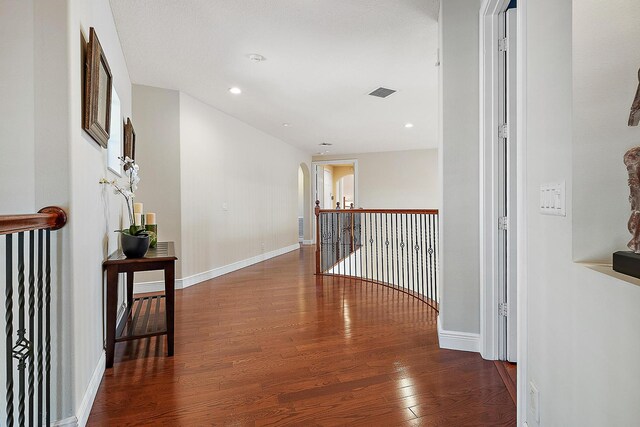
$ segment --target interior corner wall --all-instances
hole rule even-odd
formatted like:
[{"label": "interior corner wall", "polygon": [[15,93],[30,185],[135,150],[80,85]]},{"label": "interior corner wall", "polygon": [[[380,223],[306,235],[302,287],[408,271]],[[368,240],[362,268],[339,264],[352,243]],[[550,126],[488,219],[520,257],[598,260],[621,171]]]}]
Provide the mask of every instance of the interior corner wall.
[{"label": "interior corner wall", "polygon": [[[144,211],[157,213],[159,241],[174,241],[178,260],[176,264],[176,278],[182,278],[181,233],[181,201],[180,182],[181,176],[180,153],[180,99],[178,91],[164,89],[140,85],[133,85],[133,115],[135,119],[133,123],[136,134],[136,161],[139,165],[141,179],[135,201],[144,203]],[[136,275],[136,281],[143,282],[162,280],[162,272],[145,272]]]},{"label": "interior corner wall", "polygon": [[[115,121],[131,116],[131,82],[117,31],[108,0],[67,0],[68,10],[67,16],[66,47],[69,58],[67,80],[69,86],[66,104],[68,108],[67,117],[69,154],[67,172],[70,177],[69,225],[71,260],[71,277],[73,301],[73,352],[67,363],[71,363],[73,367],[74,400],[73,415],[78,415],[81,426],[85,421],[92,399],[90,384],[97,374],[101,378],[100,363],[103,353],[103,275],[101,265],[103,260],[118,247],[118,234],[113,232],[123,224],[122,208],[124,201],[109,188],[98,183],[101,178],[118,179],[107,167],[107,152],[82,129],[83,61],[81,34],[87,41],[90,27],[94,27],[111,69],[114,87],[120,99],[122,117],[111,117]],[[121,286],[120,302],[124,297]]]},{"label": "interior corner wall", "polygon": [[441,231],[440,238],[441,303],[440,322],[443,330],[470,333],[479,333],[480,326],[479,213],[479,99],[479,0],[448,0],[441,2],[440,39],[441,128],[440,152],[442,167],[442,183]]},{"label": "interior corner wall", "polygon": [[368,208],[394,209],[439,209],[440,193],[438,174],[438,149],[425,149],[423,150],[414,150],[334,155],[313,156],[313,161],[336,160],[351,160],[356,159],[358,163],[358,201],[359,207]]},{"label": "interior corner wall", "polygon": [[309,156],[297,149],[184,93],[180,93],[180,157],[181,171],[182,273],[184,277],[205,273],[238,262],[298,244],[297,206],[298,202],[298,169],[301,162],[309,162]]},{"label": "interior corner wall", "polygon": [[[573,118],[574,128],[573,169],[574,190],[573,205],[573,256],[575,261],[603,262],[611,263],[612,253],[619,250],[627,250],[626,244],[631,238],[626,226],[630,211],[628,197],[627,174],[623,159],[624,153],[630,148],[640,145],[640,128],[627,126],[629,111],[638,83],[638,69],[640,65],[640,51],[637,44],[640,39],[640,9],[637,1],[618,0],[608,3],[606,8],[597,0],[584,0],[573,4]],[[593,31],[593,22],[598,22],[598,31]]]},{"label": "interior corner wall", "polygon": [[[598,59],[587,68],[572,71],[572,46],[578,56],[586,55],[585,49],[599,49],[596,45],[588,46],[594,27],[603,25],[612,33],[600,35],[622,45],[633,46],[637,41],[635,34],[637,23],[631,11],[637,6],[636,0],[619,0],[602,7],[602,3],[579,0],[573,1],[574,17],[571,0],[522,0],[517,4],[526,8],[526,118],[527,264],[527,374],[540,393],[540,423],[528,412],[526,420],[529,426],[545,425],[572,426],[635,425],[640,417],[637,397],[640,393],[640,365],[636,362],[640,349],[640,337],[637,332],[640,324],[640,287],[590,269],[572,260],[575,232],[593,232],[602,237],[602,246],[606,247],[619,238],[617,233],[602,233],[612,229],[611,220],[587,227],[575,210],[584,208],[583,183],[573,181],[584,178],[583,163],[594,165],[594,173],[627,191],[625,179],[615,184],[625,146],[597,137],[602,130],[626,121],[635,86],[629,80],[624,94],[620,91],[618,79],[599,78],[584,87],[584,77],[613,73],[637,73],[638,61],[626,71],[625,60],[607,61],[593,52],[591,56]],[[540,215],[538,206],[540,184],[566,180],[567,217]],[[609,118],[608,108],[619,110],[621,115],[604,122],[597,120],[592,130],[594,137],[586,136],[581,128],[585,112]],[[623,96],[627,98],[627,112],[608,97]],[[610,188],[611,196],[604,199],[610,204],[623,195],[619,189]],[[587,90],[587,94],[572,93],[576,85]],[[586,97],[605,93],[590,103]],[[610,155],[605,153],[609,150],[618,151]],[[574,62],[580,68],[586,63]],[[633,48],[629,55],[637,55]]]}]

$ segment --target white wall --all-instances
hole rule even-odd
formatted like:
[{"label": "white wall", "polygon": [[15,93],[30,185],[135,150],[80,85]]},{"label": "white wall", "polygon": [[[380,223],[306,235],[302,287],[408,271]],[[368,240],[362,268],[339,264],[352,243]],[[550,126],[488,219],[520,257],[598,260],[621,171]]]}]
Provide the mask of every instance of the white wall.
[{"label": "white wall", "polygon": [[[174,241],[178,261],[176,265],[176,277],[182,278],[181,235],[180,148],[180,115],[179,92],[140,85],[133,85],[133,124],[136,134],[136,161],[139,165],[141,179],[135,201],[144,203],[144,211],[157,213],[159,241]],[[136,274],[136,281],[140,282],[162,280],[162,272]]]},{"label": "white wall", "polygon": [[479,183],[479,58],[478,54],[479,32],[478,16],[480,0],[448,0],[441,2],[440,30],[441,56],[440,74],[441,96],[441,141],[440,150],[442,169],[442,194],[440,248],[441,298],[440,325],[444,330],[471,333],[479,333]]},{"label": "white wall", "polygon": [[180,93],[180,142],[182,229],[182,260],[183,276],[188,277],[271,251],[284,248],[297,243],[298,168],[301,162],[309,162],[309,156],[297,149],[238,120],[184,93]]},{"label": "white wall", "polygon": [[[575,3],[573,10],[573,122],[574,137],[573,152],[574,207],[573,215],[573,256],[576,261],[611,261],[611,253],[618,250],[627,250],[626,244],[631,238],[626,226],[630,211],[628,200],[627,173],[622,159],[625,151],[634,146],[640,145],[640,131],[636,128],[627,126],[629,111],[638,83],[638,69],[640,65],[640,52],[637,47],[640,36],[640,9],[637,1],[618,0],[610,2],[603,8],[601,2],[586,0]],[[598,31],[593,31],[593,22],[598,22]]]},{"label": "white wall", "polygon": [[[0,188],[0,214],[28,213],[35,211],[34,198],[34,182],[35,178],[34,165],[34,70],[34,6],[32,1],[23,1],[1,0],[0,5],[0,77],[0,180],[3,184]],[[21,191],[16,191],[16,186],[20,187]],[[7,185],[10,181],[14,185]]]},{"label": "white wall", "polygon": [[[637,397],[640,392],[640,366],[637,362],[640,346],[638,331],[640,324],[640,287],[613,278],[573,262],[572,251],[588,232],[600,237],[598,243],[590,242],[580,257],[597,257],[616,246],[622,236],[615,230],[625,227],[627,217],[613,209],[611,217],[594,222],[594,218],[584,217],[577,211],[585,208],[585,168],[593,164],[593,173],[610,183],[604,202],[593,196],[590,208],[594,206],[602,217],[610,213],[594,205],[625,203],[626,184],[622,159],[626,146],[611,139],[597,136],[608,128],[620,139],[627,132],[620,127],[627,121],[629,106],[637,84],[623,75],[635,75],[640,61],[635,47],[623,52],[611,44],[633,46],[637,41],[637,14],[631,10],[638,4],[633,0],[624,0],[606,3],[574,1],[574,27],[572,32],[572,4],[570,0],[537,0],[518,3],[527,10],[526,107],[527,234],[528,344],[527,366],[529,379],[535,383],[540,392],[541,425],[574,426],[635,425],[640,415]],[[543,216],[538,213],[538,190],[542,183],[567,180],[567,218]],[[592,45],[593,38],[605,37],[612,52],[605,54],[599,41]],[[605,120],[595,119],[593,126],[583,122],[588,115],[610,117]],[[626,111],[611,98],[626,97]],[[572,42],[575,49],[575,75],[572,71]],[[595,194],[602,195],[601,183],[594,186]],[[625,54],[635,58],[633,66],[628,65]],[[589,63],[582,60],[589,55],[593,58]],[[529,426],[537,425],[529,415]],[[611,108],[620,112],[616,114],[607,112]],[[572,93],[579,88],[587,93]]]},{"label": "white wall", "polygon": [[411,208],[438,209],[440,197],[438,177],[438,152],[434,149],[427,150],[417,150],[318,156],[313,157],[313,161],[352,159],[358,159],[358,203],[361,208],[379,208],[396,209]]}]

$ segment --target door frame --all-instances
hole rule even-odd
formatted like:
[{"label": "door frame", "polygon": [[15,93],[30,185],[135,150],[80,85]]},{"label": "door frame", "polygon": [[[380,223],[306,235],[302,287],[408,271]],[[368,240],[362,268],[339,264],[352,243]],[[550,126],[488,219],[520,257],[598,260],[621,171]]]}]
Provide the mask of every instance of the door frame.
[{"label": "door frame", "polygon": [[[510,0],[483,0],[479,12],[479,42],[480,132],[479,151],[480,172],[479,181],[480,207],[479,211],[480,230],[480,348],[482,357],[494,361],[498,353],[498,308],[496,303],[498,294],[497,267],[497,236],[495,188],[497,168],[495,152],[500,114],[498,100],[500,91],[497,70],[498,62],[499,14],[507,9]],[[526,424],[527,370],[527,284],[526,183],[526,22],[527,0],[518,0],[517,33],[517,136],[516,140],[517,160],[516,164],[517,170],[517,246],[517,346],[518,356],[517,379],[517,403],[518,425]]]},{"label": "door frame", "polygon": [[[359,190],[358,167],[358,159],[339,159],[337,160],[324,160],[312,161],[311,166],[312,171],[311,175],[312,179],[312,198],[311,196],[312,209],[314,212],[317,192],[316,185],[316,166],[321,165],[340,165],[352,163],[354,168],[354,205],[359,207]],[[316,234],[316,221],[315,214],[313,216],[313,230],[312,234],[313,244],[315,244]]]}]

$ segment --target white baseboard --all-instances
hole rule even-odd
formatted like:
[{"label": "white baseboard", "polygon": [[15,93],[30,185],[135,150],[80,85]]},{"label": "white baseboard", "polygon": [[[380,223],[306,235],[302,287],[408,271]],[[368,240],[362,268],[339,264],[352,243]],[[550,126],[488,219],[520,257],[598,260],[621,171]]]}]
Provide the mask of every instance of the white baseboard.
[{"label": "white baseboard", "polygon": [[312,240],[303,240],[303,245],[313,245],[314,243],[314,241]]},{"label": "white baseboard", "polygon": [[75,418],[79,427],[85,427],[87,423],[95,398],[105,371],[106,361],[106,356],[103,350],[99,359],[81,403]]},{"label": "white baseboard", "polygon": [[463,351],[476,352],[480,352],[480,335],[476,333],[472,333],[453,331],[447,331],[442,329],[439,317],[437,322],[438,330],[439,348]]},{"label": "white baseboard", "polygon": [[56,421],[51,424],[52,427],[77,427],[78,425],[78,421],[76,416],[72,416],[61,420]]},{"label": "white baseboard", "polygon": [[[249,266],[284,254],[299,249],[301,244],[296,243],[295,244],[239,261],[220,267],[184,278],[175,280],[175,289],[183,289],[194,285],[232,272]],[[158,292],[164,290],[164,281],[154,281],[152,282],[143,282],[134,284],[134,293]]]}]

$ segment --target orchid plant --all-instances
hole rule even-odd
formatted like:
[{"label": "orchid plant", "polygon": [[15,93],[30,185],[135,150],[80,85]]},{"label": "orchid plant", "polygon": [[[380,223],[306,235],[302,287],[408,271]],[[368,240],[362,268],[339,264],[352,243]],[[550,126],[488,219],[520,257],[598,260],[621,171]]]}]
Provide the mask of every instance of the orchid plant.
[{"label": "orchid plant", "polygon": [[110,181],[103,177],[98,183],[112,186],[116,195],[121,194],[124,198],[126,203],[128,216],[129,216],[130,228],[116,231],[133,235],[140,235],[146,233],[144,227],[135,225],[133,206],[133,200],[140,178],[138,174],[139,167],[130,157],[119,157],[125,171],[127,180],[123,185],[114,180]]}]

